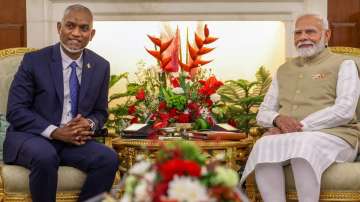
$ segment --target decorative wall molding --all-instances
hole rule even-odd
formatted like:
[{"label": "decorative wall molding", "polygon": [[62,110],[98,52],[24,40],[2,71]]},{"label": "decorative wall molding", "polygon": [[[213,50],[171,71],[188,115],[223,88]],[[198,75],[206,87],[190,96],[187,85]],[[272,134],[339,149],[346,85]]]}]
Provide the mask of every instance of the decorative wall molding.
[{"label": "decorative wall molding", "polygon": [[185,20],[240,21],[252,20],[261,21],[281,21],[285,23],[286,31],[287,57],[293,56],[295,52],[292,43],[292,29],[293,23],[297,16],[303,13],[317,13],[327,18],[327,0],[80,0],[76,1],[68,0],[26,0],[27,14],[27,35],[28,47],[40,48],[52,44],[58,40],[56,28],[56,22],[61,19],[64,10],[69,4],[78,3],[88,6],[93,11],[95,20],[108,21],[141,21],[153,20],[158,21]]}]

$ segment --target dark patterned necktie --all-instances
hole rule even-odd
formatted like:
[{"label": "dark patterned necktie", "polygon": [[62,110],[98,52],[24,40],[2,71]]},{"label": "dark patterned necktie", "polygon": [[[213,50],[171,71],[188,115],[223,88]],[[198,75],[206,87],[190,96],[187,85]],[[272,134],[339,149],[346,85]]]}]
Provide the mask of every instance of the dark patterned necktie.
[{"label": "dark patterned necktie", "polygon": [[76,117],[76,116],[78,112],[78,101],[79,87],[80,87],[78,79],[76,72],[76,69],[78,66],[75,61],[70,64],[71,70],[71,72],[69,82],[70,93],[71,105],[71,113],[72,117]]}]

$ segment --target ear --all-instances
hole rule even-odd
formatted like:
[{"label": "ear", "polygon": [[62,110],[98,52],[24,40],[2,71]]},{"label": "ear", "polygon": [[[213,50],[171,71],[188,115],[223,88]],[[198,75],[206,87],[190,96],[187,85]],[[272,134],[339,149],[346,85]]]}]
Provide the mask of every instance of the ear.
[{"label": "ear", "polygon": [[90,34],[90,42],[95,35],[96,31],[95,29],[94,29],[93,28]]},{"label": "ear", "polygon": [[60,33],[61,27],[61,25],[62,27],[61,22],[57,22],[57,29],[59,35]]},{"label": "ear", "polygon": [[327,45],[331,37],[331,30],[329,29],[330,30],[326,30],[325,33],[325,41]]}]

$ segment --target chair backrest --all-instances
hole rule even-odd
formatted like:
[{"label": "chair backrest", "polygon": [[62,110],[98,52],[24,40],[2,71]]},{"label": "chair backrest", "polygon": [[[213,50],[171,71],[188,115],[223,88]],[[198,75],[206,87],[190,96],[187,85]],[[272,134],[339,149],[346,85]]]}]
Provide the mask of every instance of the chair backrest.
[{"label": "chair backrest", "polygon": [[6,131],[8,124],[5,118],[7,105],[8,95],[9,89],[14,76],[20,64],[25,53],[36,50],[32,48],[12,48],[8,49],[0,50],[0,160],[2,160],[3,141],[4,141]]},{"label": "chair backrest", "polygon": [[[360,48],[346,47],[330,47],[331,52],[339,54],[347,55],[352,57],[356,63],[358,68],[359,76],[360,74]],[[360,99],[359,99],[356,111],[356,115],[359,122],[360,122]]]},{"label": "chair backrest", "polygon": [[22,59],[24,54],[31,51],[32,51],[36,50],[32,48],[12,48],[8,49],[0,50],[0,114],[6,114],[7,101],[9,89],[14,75],[16,72]]}]

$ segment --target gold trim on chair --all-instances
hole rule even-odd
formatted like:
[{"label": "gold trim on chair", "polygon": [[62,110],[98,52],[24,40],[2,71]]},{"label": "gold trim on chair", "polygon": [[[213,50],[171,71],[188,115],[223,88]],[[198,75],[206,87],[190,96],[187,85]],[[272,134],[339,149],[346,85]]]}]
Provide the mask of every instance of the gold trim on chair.
[{"label": "gold trim on chair", "polygon": [[329,47],[331,51],[332,52],[334,53],[347,55],[354,56],[360,56],[360,48],[346,47],[342,47],[338,46],[340,47]]},{"label": "gold trim on chair", "polygon": [[[320,193],[320,197],[319,201],[322,202],[333,202],[337,201],[348,202],[359,202],[360,200],[360,193],[358,192],[354,192],[348,191],[350,192],[344,191],[342,192],[333,190],[335,191],[325,191]],[[290,200],[298,200],[296,191],[288,191],[286,195],[287,199]]]},{"label": "gold trim on chair", "polygon": [[[4,198],[4,202],[32,202],[30,194],[14,193],[6,193]],[[79,192],[58,192],[56,195],[56,201],[59,202],[73,202],[77,200],[78,198]]]},{"label": "gold trim on chair", "polygon": [[34,51],[38,49],[32,48],[21,47],[19,48],[12,48],[0,50],[0,58],[5,57],[16,55],[22,55],[28,52]]}]

